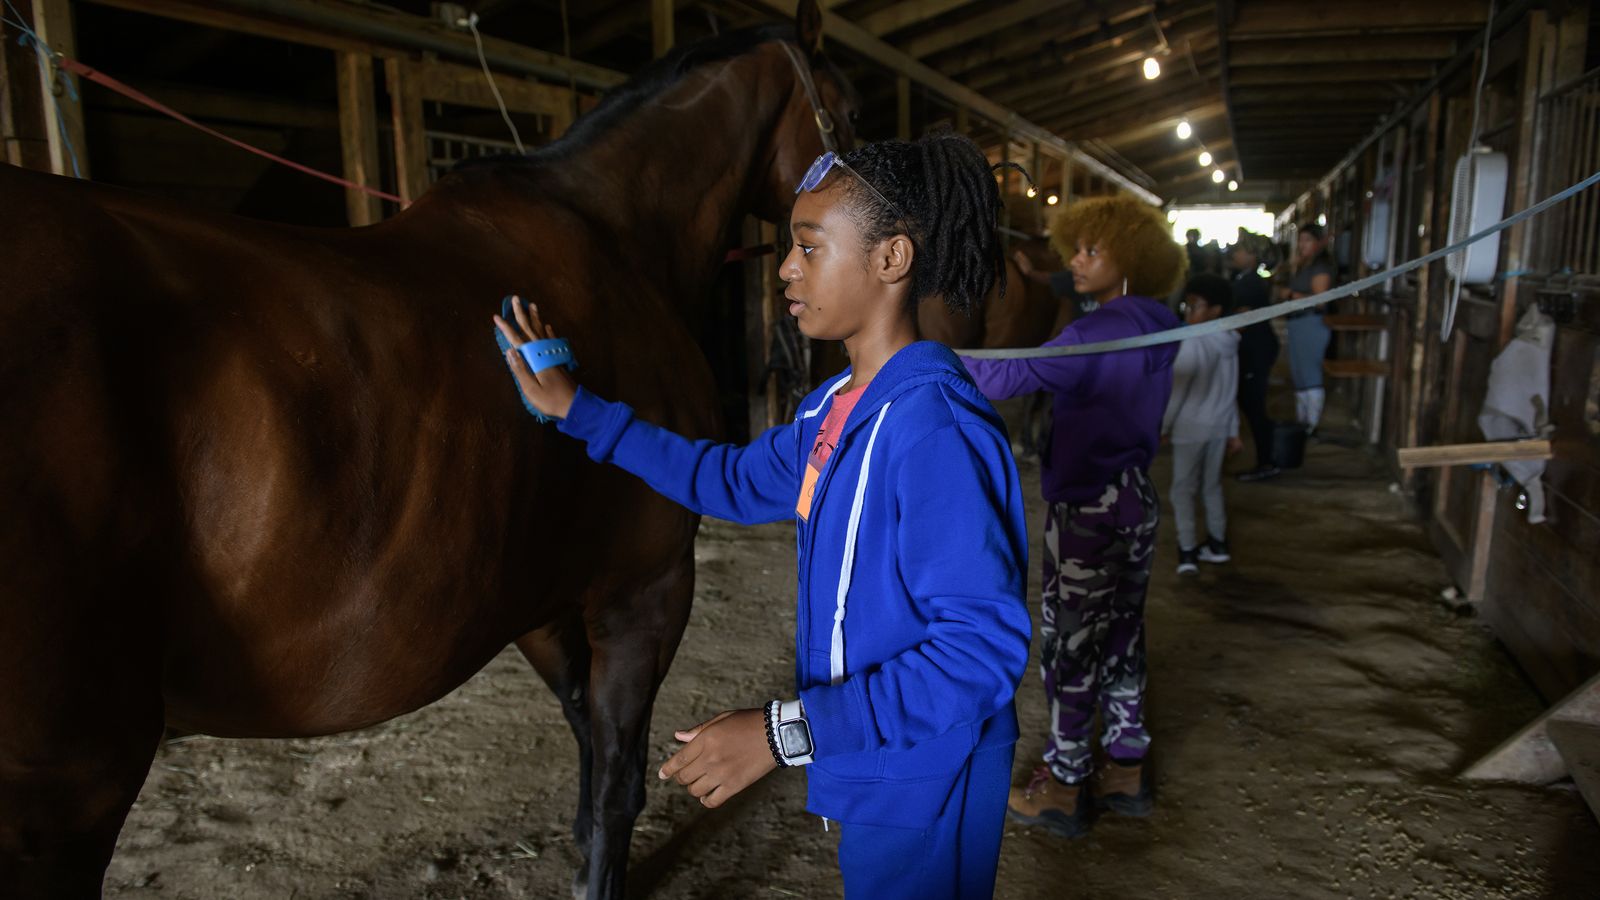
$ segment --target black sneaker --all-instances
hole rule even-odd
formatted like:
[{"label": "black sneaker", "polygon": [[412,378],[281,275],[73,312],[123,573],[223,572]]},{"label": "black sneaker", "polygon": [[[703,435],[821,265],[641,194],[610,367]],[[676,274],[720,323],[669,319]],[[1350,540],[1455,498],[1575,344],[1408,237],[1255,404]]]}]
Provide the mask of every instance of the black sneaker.
[{"label": "black sneaker", "polygon": [[1255,482],[1272,478],[1281,474],[1281,469],[1274,465],[1267,464],[1259,466],[1251,470],[1238,474],[1235,478],[1241,482]]},{"label": "black sneaker", "polygon": [[1195,574],[1199,572],[1198,562],[1200,558],[1196,549],[1185,550],[1180,548],[1179,553],[1179,561],[1176,572],[1180,575]]},{"label": "black sneaker", "polygon": [[1225,541],[1212,538],[1200,546],[1197,553],[1199,561],[1210,563],[1227,563],[1232,559]]}]

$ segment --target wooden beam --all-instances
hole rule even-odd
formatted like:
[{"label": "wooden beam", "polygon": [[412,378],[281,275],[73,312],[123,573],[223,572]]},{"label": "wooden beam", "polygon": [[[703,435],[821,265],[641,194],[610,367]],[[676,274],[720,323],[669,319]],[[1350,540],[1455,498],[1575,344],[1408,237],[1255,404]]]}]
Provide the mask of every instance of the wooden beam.
[{"label": "wooden beam", "polygon": [[[1191,169],[1199,167],[1198,158],[1201,150],[1192,143],[1179,152],[1163,158],[1141,164],[1141,168],[1148,172],[1185,166]],[[1223,158],[1218,155],[1232,149],[1233,143],[1231,139],[1225,138],[1219,141],[1205,143],[1203,148],[1213,154],[1214,159],[1213,166]]]},{"label": "wooden beam", "polygon": [[1290,84],[1335,84],[1353,82],[1419,82],[1431,76],[1435,68],[1435,63],[1423,61],[1407,61],[1354,66],[1334,66],[1315,68],[1289,65],[1275,66],[1254,66],[1235,69],[1229,72],[1229,84],[1234,87],[1261,86],[1279,87]]},{"label": "wooden beam", "polygon": [[1442,467],[1502,462],[1516,460],[1547,460],[1553,457],[1551,441],[1543,439],[1400,448],[1396,450],[1399,467],[1404,468]]},{"label": "wooden beam", "polygon": [[[1216,5],[1214,20],[1217,38],[1219,42],[1218,58],[1219,78],[1219,92],[1221,100],[1227,110],[1226,122],[1230,138],[1234,140],[1238,139],[1238,130],[1236,126],[1233,99],[1234,84],[1231,79],[1229,57],[1230,52],[1229,33],[1237,16],[1235,0],[1219,0]],[[1242,163],[1236,159],[1233,174],[1236,179],[1243,179],[1244,173]]]},{"label": "wooden beam", "polygon": [[1600,673],[1596,675],[1553,705],[1532,722],[1464,771],[1462,777],[1475,780],[1511,781],[1546,785],[1568,775],[1568,766],[1550,740],[1549,727],[1555,721],[1576,722],[1591,725],[1600,724]]},{"label": "wooden beam", "polygon": [[1002,5],[986,4],[987,11],[979,15],[916,37],[899,46],[907,55],[918,59],[936,54],[961,45],[982,40],[997,31],[1023,22],[1069,4],[1072,0],[1014,0]]},{"label": "wooden beam", "polygon": [[1276,86],[1235,86],[1232,97],[1238,106],[1303,104],[1334,112],[1344,107],[1380,104],[1388,109],[1409,95],[1409,85],[1392,82],[1355,82],[1343,84],[1297,84],[1293,82]]},{"label": "wooden beam", "polygon": [[1157,114],[1148,113],[1144,116],[1124,117],[1125,121],[1117,126],[1122,130],[1111,129],[1096,136],[1109,143],[1120,145],[1147,140],[1161,134],[1171,134],[1180,119],[1187,119],[1194,128],[1198,123],[1217,119],[1226,115],[1225,107],[1220,102],[1204,103],[1175,110],[1166,109]]},{"label": "wooden beam", "polygon": [[1486,18],[1486,4],[1451,0],[1343,0],[1335,4],[1272,3],[1258,2],[1241,4],[1229,31],[1230,36],[1237,39],[1280,38],[1308,34],[1330,37],[1330,33],[1359,34],[1363,40],[1369,35],[1398,32],[1433,32],[1481,28]]},{"label": "wooden beam", "polygon": [[[399,51],[420,51],[476,63],[478,51],[471,35],[433,18],[406,13],[375,4],[331,3],[314,0],[209,0],[203,3],[189,0],[87,0],[97,3],[338,50],[365,51],[381,57],[397,56]],[[492,68],[521,75],[532,75],[603,91],[628,80],[623,73],[486,35],[482,37],[486,59]]]},{"label": "wooden beam", "polygon": [[1103,111],[1086,117],[1081,111],[1066,116],[1050,118],[1045,121],[1054,123],[1055,129],[1075,138],[1094,137],[1104,139],[1131,131],[1143,125],[1170,120],[1175,122],[1178,117],[1192,116],[1195,109],[1215,105],[1220,116],[1223,109],[1215,91],[1207,87],[1201,87],[1157,102],[1141,104],[1116,111]]},{"label": "wooden beam", "polygon": [[[343,165],[343,177],[347,180],[367,187],[381,187],[374,91],[374,70],[372,57],[364,54],[341,52],[336,58],[339,119]],[[357,190],[346,188],[347,219],[350,226],[355,227],[373,224],[381,220],[383,212],[380,199]]]},{"label": "wooden beam", "polygon": [[676,8],[673,0],[650,0],[653,58],[660,58],[668,53],[675,44],[674,22]]},{"label": "wooden beam", "polygon": [[1378,36],[1357,41],[1325,40],[1286,40],[1260,43],[1240,42],[1230,48],[1230,66],[1237,67],[1264,65],[1310,65],[1427,60],[1441,61],[1450,57],[1457,51],[1454,38],[1429,36]]},{"label": "wooden beam", "polygon": [[857,19],[857,24],[868,32],[880,37],[912,26],[972,3],[975,0],[903,0]]},{"label": "wooden beam", "polygon": [[[57,174],[86,179],[90,177],[88,151],[85,139],[81,99],[69,92],[58,90],[58,78],[65,77],[76,80],[76,76],[58,74],[54,64],[38,66],[41,91],[46,100],[43,105],[44,121],[51,171]],[[33,29],[44,43],[63,55],[76,57],[75,34],[72,6],[69,0],[32,0]]]},{"label": "wooden beam", "polygon": [[[499,108],[480,68],[433,60],[426,60],[417,66],[416,74],[422,99],[493,110]],[[569,113],[572,105],[571,89],[496,74],[496,85],[509,111],[556,117]]]},{"label": "wooden beam", "polygon": [[[1056,155],[1074,155],[1083,167],[1113,180],[1127,191],[1147,203],[1159,205],[1161,199],[1129,177],[1090,155],[1074,144],[920,62],[838,16],[824,16],[824,29],[827,34],[855,52],[921,84],[943,97],[951,105],[968,107],[974,112],[989,119],[1017,138],[1040,141],[1048,151]],[[752,0],[791,19],[794,13],[794,0]]]},{"label": "wooden beam", "polygon": [[420,64],[399,58],[385,60],[388,91],[391,103],[397,192],[406,204],[413,202],[425,192],[430,182],[427,159],[427,150],[420,71]]},{"label": "wooden beam", "polygon": [[1600,724],[1589,723],[1557,718],[1547,724],[1547,731],[1551,742],[1559,754],[1567,769],[1593,813],[1600,817]]}]

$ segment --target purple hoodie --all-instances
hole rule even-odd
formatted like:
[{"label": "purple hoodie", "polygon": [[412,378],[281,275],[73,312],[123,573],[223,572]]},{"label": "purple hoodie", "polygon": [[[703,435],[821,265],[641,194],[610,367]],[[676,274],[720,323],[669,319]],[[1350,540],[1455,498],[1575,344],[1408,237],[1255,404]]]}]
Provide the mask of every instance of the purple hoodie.
[{"label": "purple hoodie", "polygon": [[[1161,423],[1173,384],[1172,366],[1179,345],[1170,343],[1151,347],[1084,356],[1001,360],[961,358],[980,389],[990,400],[1001,400],[1041,390],[1054,393],[1052,433],[1042,460],[1042,492],[1046,501],[1077,504],[1095,500],[1120,471],[1132,467],[1148,469],[1157,451]],[[1063,346],[1101,342],[1176,328],[1182,323],[1164,304],[1148,297],[1129,295],[1100,306],[1097,310],[1073,322],[1044,346]]]}]

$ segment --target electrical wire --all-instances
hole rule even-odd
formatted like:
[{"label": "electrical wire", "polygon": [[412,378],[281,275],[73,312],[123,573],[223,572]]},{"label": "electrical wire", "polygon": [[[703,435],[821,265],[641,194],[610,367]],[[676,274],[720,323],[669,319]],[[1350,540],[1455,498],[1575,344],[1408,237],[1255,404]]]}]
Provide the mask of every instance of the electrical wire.
[{"label": "electrical wire", "polygon": [[474,12],[467,17],[466,23],[474,38],[478,59],[493,96],[499,108],[501,115],[511,134],[519,154],[526,155],[526,150],[488,65],[481,35],[477,27],[479,19],[478,14]]}]

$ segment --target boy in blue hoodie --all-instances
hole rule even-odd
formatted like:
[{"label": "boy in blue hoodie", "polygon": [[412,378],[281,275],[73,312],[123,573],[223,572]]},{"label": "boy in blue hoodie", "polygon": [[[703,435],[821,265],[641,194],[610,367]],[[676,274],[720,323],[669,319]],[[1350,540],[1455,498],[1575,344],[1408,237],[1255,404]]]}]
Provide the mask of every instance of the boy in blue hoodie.
[{"label": "boy in blue hoodie", "polygon": [[[976,898],[992,896],[1017,726],[1012,697],[1026,665],[1030,626],[1024,599],[1027,539],[1018,477],[1003,424],[948,348],[916,340],[915,305],[928,297],[966,313],[980,301],[1002,269],[995,224],[1000,203],[990,165],[973,142],[947,132],[912,143],[888,142],[819,157],[802,182],[790,221],[795,245],[779,270],[801,332],[816,340],[843,340],[854,366],[806,399],[794,423],[773,428],[745,447],[689,440],[639,419],[629,407],[597,398],[556,367],[533,373],[515,348],[506,355],[525,399],[586,445],[592,459],[619,465],[694,512],[746,523],[792,519],[796,524],[799,575],[795,696],[759,708],[728,711],[675,736],[685,744],[659,771],[713,808],[777,767],[806,766],[809,811],[843,825],[838,858],[848,898]],[[518,301],[515,325],[495,319],[512,346],[555,335]]]},{"label": "boy in blue hoodie", "polygon": [[[1153,801],[1144,758],[1151,741],[1143,720],[1146,679],[1144,608],[1160,506],[1148,470],[1158,448],[1160,423],[1171,390],[1174,344],[1100,354],[1029,359],[962,359],[986,396],[1000,400],[1042,390],[1054,394],[1053,429],[1041,465],[1042,489],[1047,506],[1044,540],[1041,671],[1051,712],[1050,733],[1040,766],[1026,785],[1013,790],[1008,805],[1013,819],[1072,838],[1088,831],[1094,806],[1133,816],[1149,815]],[[1072,323],[1044,346],[1065,346],[1115,340],[1179,327],[1178,318],[1155,297],[1168,295],[1181,280],[1185,258],[1156,210],[1129,197],[1087,199],[1064,209],[1053,221],[1051,242],[1069,265],[1076,289],[1099,303],[1098,309]],[[1109,764],[1096,770],[1092,734],[1097,710],[1102,718],[1101,742]]]}]

